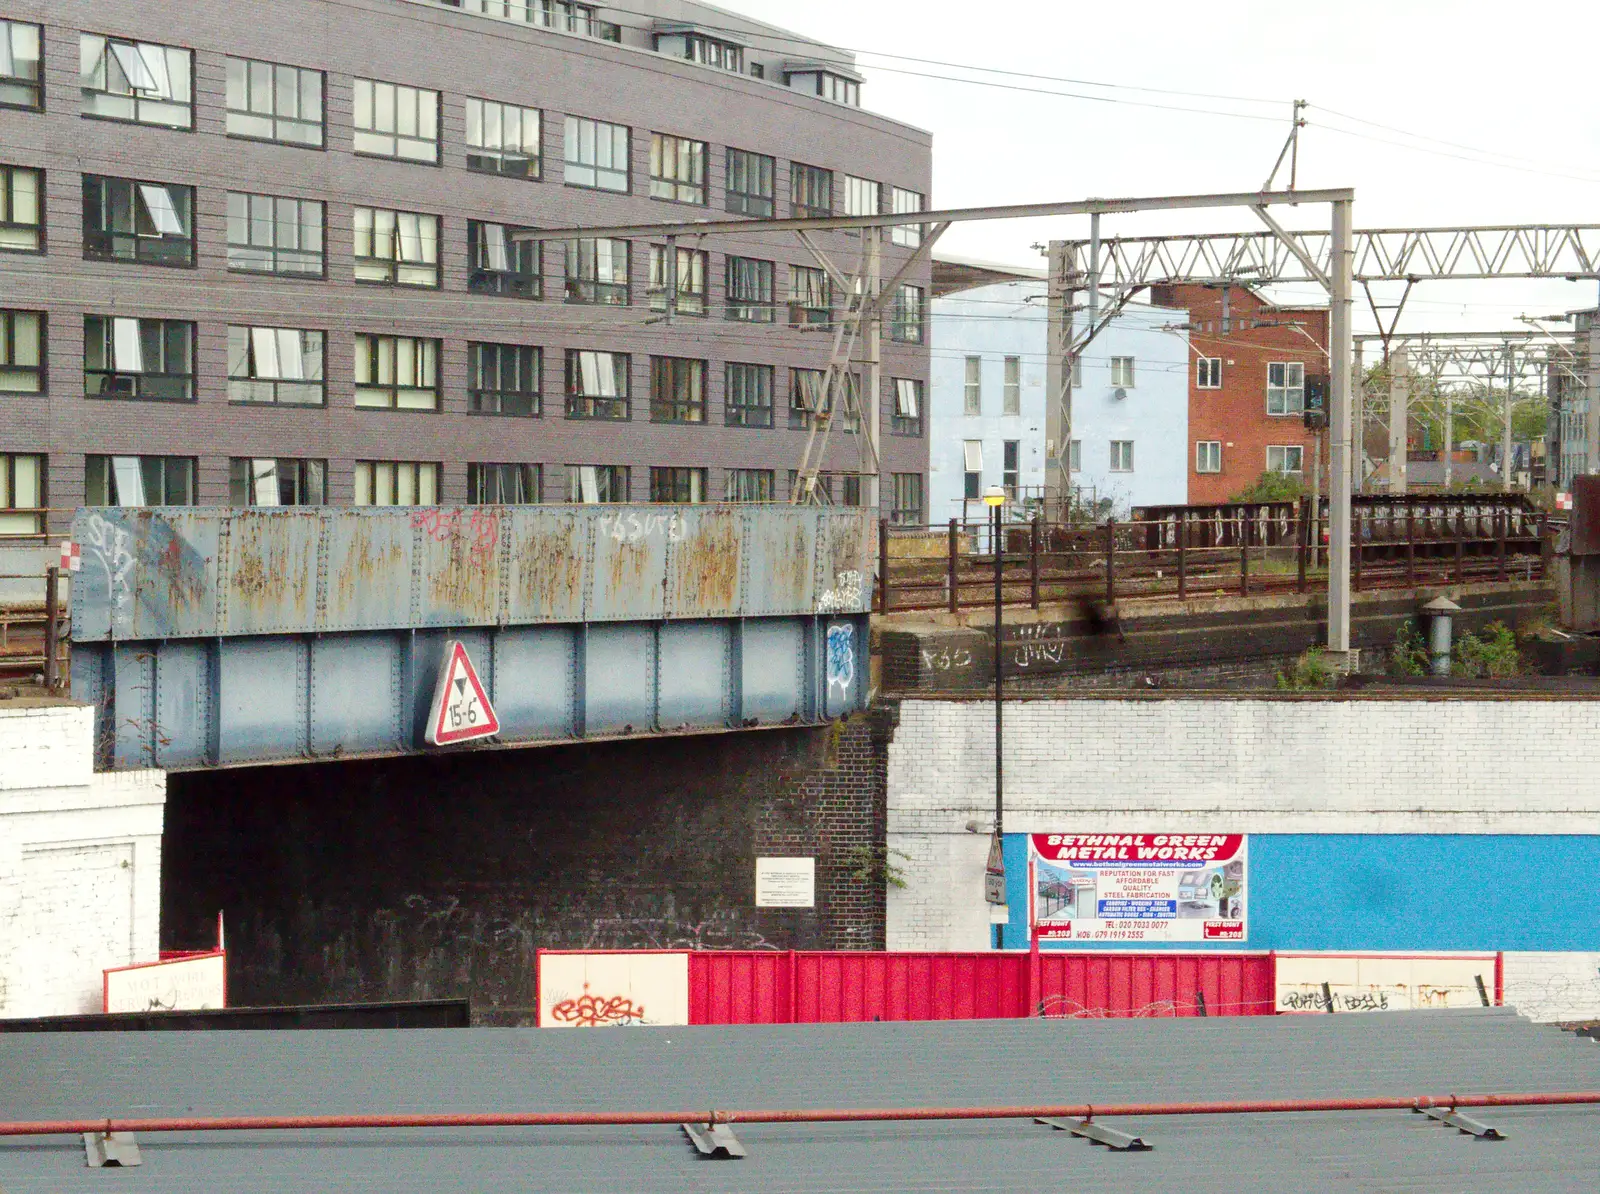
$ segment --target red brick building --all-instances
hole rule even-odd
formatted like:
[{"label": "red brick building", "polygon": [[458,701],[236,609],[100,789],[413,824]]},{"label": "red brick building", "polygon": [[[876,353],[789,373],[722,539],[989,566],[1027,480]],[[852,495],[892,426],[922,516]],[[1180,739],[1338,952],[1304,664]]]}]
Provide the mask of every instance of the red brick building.
[{"label": "red brick building", "polygon": [[[1268,469],[1303,477],[1309,489],[1317,444],[1317,434],[1304,428],[1303,413],[1308,382],[1327,384],[1328,309],[1276,307],[1244,285],[1179,284],[1151,287],[1152,303],[1188,310],[1191,350],[1189,417],[1189,503],[1199,504],[1223,502],[1251,485]],[[1322,452],[1324,478],[1327,451],[1324,434]]]}]

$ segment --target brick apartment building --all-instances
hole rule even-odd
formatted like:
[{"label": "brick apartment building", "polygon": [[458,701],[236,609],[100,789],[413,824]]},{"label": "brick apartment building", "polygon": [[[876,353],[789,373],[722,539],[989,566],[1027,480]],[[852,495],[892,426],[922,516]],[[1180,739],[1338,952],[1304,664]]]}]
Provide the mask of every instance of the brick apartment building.
[{"label": "brick apartment building", "polygon": [[[1221,503],[1253,484],[1265,470],[1280,471],[1303,477],[1309,488],[1318,436],[1305,428],[1303,418],[1307,381],[1327,380],[1328,309],[1276,307],[1247,287],[1182,284],[1151,287],[1151,303],[1187,310],[1191,354],[1189,418],[1189,503]],[[1322,446],[1324,478],[1328,448]]]},{"label": "brick apartment building", "polygon": [[[44,511],[87,504],[408,504],[593,500],[785,500],[806,439],[810,390],[829,358],[836,287],[791,233],[678,240],[672,272],[660,237],[528,245],[508,235],[519,228],[914,211],[929,205],[930,135],[863,110],[851,54],[691,0],[644,0],[623,10],[556,0],[0,0],[0,533],[43,531]],[[928,380],[922,321],[929,269],[910,276],[885,329],[879,393],[882,509],[923,522],[928,454],[919,397]],[[823,464],[837,502],[870,502],[853,435],[836,433]],[[885,236],[884,275],[891,278],[917,244],[915,226]],[[821,243],[849,266],[861,241],[834,232]],[[678,276],[675,317],[664,319],[671,274]]]}]

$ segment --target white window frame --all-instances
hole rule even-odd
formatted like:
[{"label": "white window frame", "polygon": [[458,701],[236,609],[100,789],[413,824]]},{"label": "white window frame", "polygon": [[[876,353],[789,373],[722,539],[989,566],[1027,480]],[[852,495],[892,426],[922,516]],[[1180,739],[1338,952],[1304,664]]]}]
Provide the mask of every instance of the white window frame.
[{"label": "white window frame", "polygon": [[1134,452],[1134,441],[1128,440],[1111,440],[1110,445],[1110,458],[1109,471],[1115,473],[1131,473],[1135,471]]},{"label": "white window frame", "polygon": [[1207,440],[1209,441],[1195,441],[1195,471],[1199,474],[1219,474],[1222,470],[1222,441]]},{"label": "white window frame", "polygon": [[[1304,445],[1269,445],[1266,449],[1266,470],[1293,476],[1304,475]],[[1286,466],[1291,459],[1297,467],[1291,468]],[[1278,454],[1278,464],[1274,466],[1274,453]]]},{"label": "white window frame", "polygon": [[1270,416],[1292,417],[1303,414],[1305,393],[1305,364],[1298,361],[1268,362],[1267,374],[1266,413]]},{"label": "white window frame", "polygon": [[1222,363],[1222,357],[1201,357],[1196,359],[1196,389],[1221,389]]},{"label": "white window frame", "polygon": [[1111,385],[1118,388],[1131,389],[1135,387],[1135,358],[1131,356],[1114,356],[1110,358],[1111,376]]},{"label": "white window frame", "polygon": [[843,184],[844,216],[875,216],[881,214],[882,194],[882,184],[877,181],[856,176],[843,174]]},{"label": "white window frame", "polygon": [[967,417],[982,416],[982,358],[978,356],[966,356],[964,369],[963,412]]},{"label": "white window frame", "polygon": [[1018,356],[1006,356],[1004,362],[1002,414],[1006,416],[1021,416],[1022,358]]}]

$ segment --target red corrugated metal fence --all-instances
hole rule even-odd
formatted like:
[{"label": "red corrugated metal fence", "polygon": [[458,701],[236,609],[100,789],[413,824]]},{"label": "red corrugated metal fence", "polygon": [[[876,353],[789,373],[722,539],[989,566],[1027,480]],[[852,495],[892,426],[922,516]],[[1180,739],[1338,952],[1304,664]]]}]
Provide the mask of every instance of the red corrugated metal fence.
[{"label": "red corrugated metal fence", "polygon": [[691,1024],[746,1024],[1020,1018],[1032,1015],[1128,1017],[1136,1016],[1269,1015],[1274,1013],[1274,974],[1271,954],[1163,953],[1128,954],[1045,952],[1020,953],[710,952],[689,953],[689,1017]]}]

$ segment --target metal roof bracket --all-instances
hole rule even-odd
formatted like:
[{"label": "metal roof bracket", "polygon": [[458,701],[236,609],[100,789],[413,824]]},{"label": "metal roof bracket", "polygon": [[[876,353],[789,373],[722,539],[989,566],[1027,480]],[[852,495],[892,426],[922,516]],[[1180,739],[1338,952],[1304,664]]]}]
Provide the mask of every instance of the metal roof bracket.
[{"label": "metal roof bracket", "polygon": [[717,1122],[699,1124],[685,1123],[680,1126],[701,1155],[714,1159],[742,1159],[748,1154],[728,1124]]},{"label": "metal roof bracket", "polygon": [[87,1167],[133,1167],[142,1165],[142,1158],[134,1134],[130,1132],[91,1131],[82,1133]]},{"label": "metal roof bracket", "polygon": [[1082,1120],[1051,1118],[1037,1118],[1034,1122],[1061,1131],[1070,1131],[1072,1135],[1087,1139],[1092,1143],[1102,1144],[1114,1151],[1151,1151],[1153,1147],[1138,1137],[1098,1124],[1087,1118]]},{"label": "metal roof bracket", "polygon": [[1429,1107],[1412,1108],[1417,1112],[1425,1115],[1443,1125],[1456,1128],[1461,1133],[1471,1135],[1478,1139],[1491,1140],[1502,1140],[1506,1138],[1504,1133],[1496,1128],[1458,1113],[1453,1107]]}]

